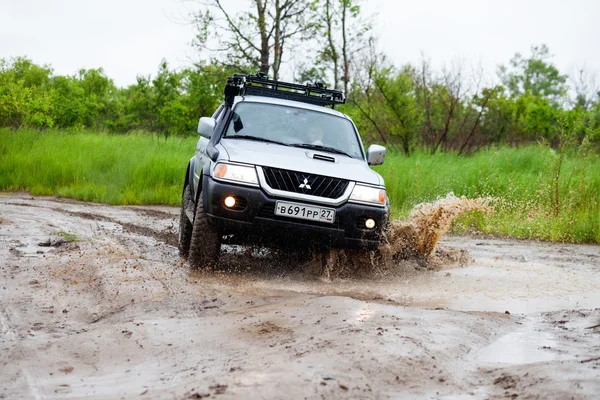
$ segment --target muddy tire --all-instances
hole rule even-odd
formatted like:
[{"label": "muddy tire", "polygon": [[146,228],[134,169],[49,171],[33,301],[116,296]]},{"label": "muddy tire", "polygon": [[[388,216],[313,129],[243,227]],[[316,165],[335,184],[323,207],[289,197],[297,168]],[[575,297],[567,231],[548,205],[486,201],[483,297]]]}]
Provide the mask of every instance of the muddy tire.
[{"label": "muddy tire", "polygon": [[209,220],[203,205],[202,195],[200,194],[197,205],[195,215],[190,243],[188,260],[191,269],[200,269],[209,268],[213,269],[217,265],[220,253],[221,238],[216,227]]},{"label": "muddy tire", "polygon": [[181,258],[188,258],[191,240],[193,227],[192,223],[187,216],[185,212],[186,209],[192,209],[191,191],[189,185],[186,185],[182,195],[182,201],[180,217],[179,234],[178,245],[179,253]]}]

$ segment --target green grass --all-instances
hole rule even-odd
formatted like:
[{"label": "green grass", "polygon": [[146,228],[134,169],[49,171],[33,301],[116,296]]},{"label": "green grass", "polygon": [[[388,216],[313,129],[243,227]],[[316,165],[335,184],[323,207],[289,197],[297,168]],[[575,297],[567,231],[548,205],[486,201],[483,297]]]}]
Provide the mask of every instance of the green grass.
[{"label": "green grass", "polygon": [[[460,232],[474,228],[484,232],[522,238],[559,241],[600,243],[600,159],[598,155],[583,156],[567,155],[562,168],[560,184],[560,203],[557,210],[552,197],[552,165],[557,156],[543,145],[521,148],[503,148],[481,151],[470,157],[459,157],[452,154],[431,154],[418,152],[410,157],[388,153],[386,164],[376,168],[385,178],[395,217],[406,217],[415,204],[438,199],[451,192],[458,196],[495,198],[495,212],[489,215],[474,213],[459,219],[454,230]],[[186,164],[194,151],[197,137],[164,139],[148,134],[112,135],[103,133],[23,130],[15,131],[0,128],[0,191],[26,190],[35,195],[52,195],[112,204],[162,204],[179,205]]]},{"label": "green grass", "polygon": [[502,148],[481,151],[469,157],[461,157],[451,154],[430,154],[421,152],[408,157],[396,154],[388,156],[384,165],[376,168],[384,177],[395,217],[406,217],[415,204],[436,200],[452,191],[456,196],[477,197],[494,197],[495,211],[491,214],[474,213],[459,220],[454,230],[463,231],[472,227],[484,232],[522,238],[557,241],[600,243],[600,157],[596,154],[584,156],[567,155],[563,163],[559,185],[560,201],[557,208],[553,197],[552,170],[556,155],[554,151],[542,146],[532,146],[521,148]]},{"label": "green grass", "polygon": [[178,205],[181,200],[181,191],[187,163],[194,152],[197,137],[164,139],[148,134],[115,135],[89,132],[73,133],[62,131],[43,132],[32,130],[15,131],[3,129],[0,133],[0,190],[26,190],[35,195],[53,195],[81,200],[115,204],[163,204]]},{"label": "green grass", "polygon": [[76,243],[78,240],[77,236],[74,234],[68,232],[60,231],[62,232],[58,232],[58,235],[62,237],[65,241],[73,243]]}]

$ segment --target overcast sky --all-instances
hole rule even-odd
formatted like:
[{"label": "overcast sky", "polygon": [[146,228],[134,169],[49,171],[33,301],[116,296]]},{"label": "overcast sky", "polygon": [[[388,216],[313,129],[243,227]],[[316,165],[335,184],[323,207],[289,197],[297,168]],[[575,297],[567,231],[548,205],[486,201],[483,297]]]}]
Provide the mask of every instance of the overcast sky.
[{"label": "overcast sky", "polygon": [[[600,0],[423,0],[419,1],[367,0],[363,9],[368,13],[376,12],[375,27],[382,49],[397,65],[420,61],[422,52],[436,65],[461,60],[465,64],[483,65],[488,74],[493,75],[497,64],[508,62],[516,51],[527,55],[531,44],[548,44],[556,65],[566,74],[583,65],[594,71],[600,71]],[[137,75],[155,74],[161,59],[166,58],[172,66],[188,66],[196,56],[190,44],[193,38],[193,29],[185,23],[186,15],[195,6],[177,0],[0,0],[0,58],[27,56],[37,63],[51,65],[57,74],[74,74],[81,68],[102,68],[120,86],[134,83]],[[229,0],[242,4],[247,0]]]}]

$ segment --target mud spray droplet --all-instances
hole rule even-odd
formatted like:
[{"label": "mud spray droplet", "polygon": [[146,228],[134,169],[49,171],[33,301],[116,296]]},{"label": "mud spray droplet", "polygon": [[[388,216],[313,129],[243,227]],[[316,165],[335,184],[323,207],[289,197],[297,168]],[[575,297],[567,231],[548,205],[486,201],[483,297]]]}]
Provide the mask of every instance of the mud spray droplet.
[{"label": "mud spray droplet", "polygon": [[478,211],[487,213],[492,211],[492,198],[481,198],[469,199],[465,197],[457,197],[452,192],[445,197],[431,203],[423,203],[414,207],[407,220],[391,222],[378,249],[372,252],[366,252],[357,250],[337,249],[327,253],[323,262],[323,275],[328,278],[336,276],[340,277],[354,275],[358,273],[370,273],[393,268],[400,260],[412,260],[424,268],[433,268],[436,264],[433,259],[434,250],[437,243],[451,228],[453,221],[467,212]]}]

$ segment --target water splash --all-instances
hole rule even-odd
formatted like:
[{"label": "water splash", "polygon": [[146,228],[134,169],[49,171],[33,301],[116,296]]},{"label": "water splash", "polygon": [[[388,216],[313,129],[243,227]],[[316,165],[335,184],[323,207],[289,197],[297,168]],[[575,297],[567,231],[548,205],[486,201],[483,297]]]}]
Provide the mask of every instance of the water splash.
[{"label": "water splash", "polygon": [[434,268],[440,265],[440,259],[435,256],[435,248],[440,239],[451,229],[452,222],[462,215],[471,211],[490,212],[493,208],[491,204],[492,198],[481,198],[469,199],[465,197],[457,197],[452,192],[445,197],[431,203],[423,203],[414,207],[406,221],[393,221],[386,231],[379,249],[372,252],[338,249],[328,252],[321,261],[323,274],[327,277],[336,276],[346,276],[392,269],[398,265],[402,260],[412,262],[418,268]]},{"label": "water splash", "polygon": [[422,203],[414,207],[406,221],[395,221],[391,223],[380,250],[392,258],[403,258],[418,255],[427,258],[431,256],[437,243],[451,228],[452,222],[462,215],[473,211],[488,212],[492,211],[491,198],[481,198],[469,199],[464,196],[459,198],[450,192],[446,197],[431,203]]}]

